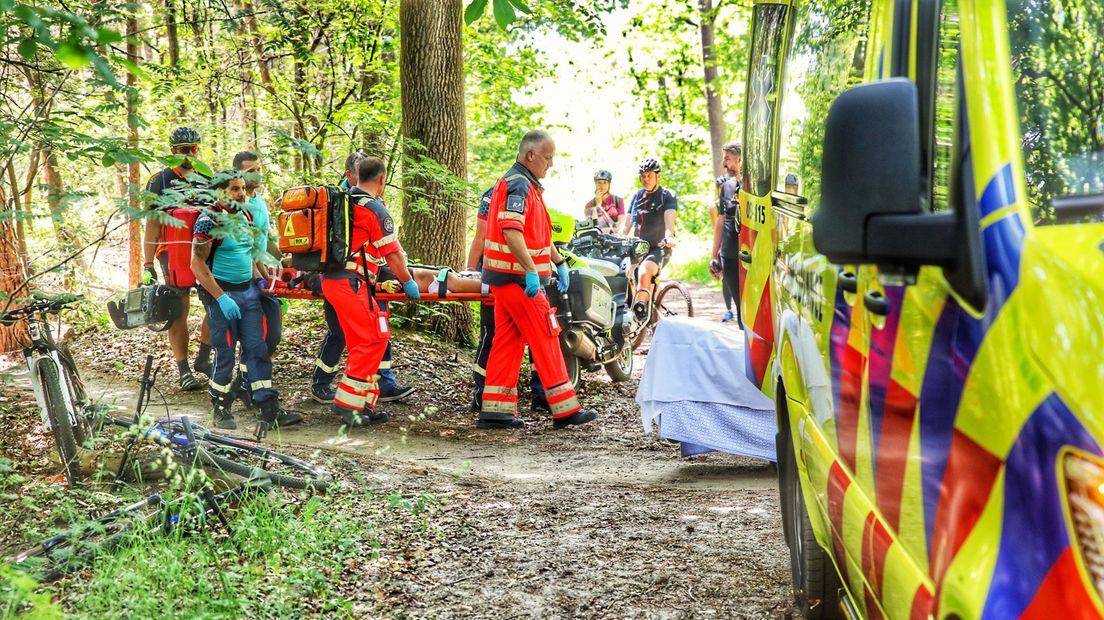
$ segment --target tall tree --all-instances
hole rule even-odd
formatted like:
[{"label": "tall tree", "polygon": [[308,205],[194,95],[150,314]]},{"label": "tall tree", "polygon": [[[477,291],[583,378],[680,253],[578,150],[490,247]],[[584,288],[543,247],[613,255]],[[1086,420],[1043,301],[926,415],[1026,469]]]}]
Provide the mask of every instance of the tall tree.
[{"label": "tall tree", "polygon": [[[22,230],[19,217],[19,204],[18,189],[13,187],[10,198],[0,184],[0,292],[5,293],[19,289],[26,280],[25,264],[20,249],[23,245]],[[10,352],[28,344],[28,336],[25,328],[21,323],[10,327],[0,326],[0,353]],[[6,307],[9,301],[6,294],[0,294],[0,308]]]},{"label": "tall tree", "polygon": [[[140,279],[142,267],[142,227],[140,221],[132,219],[128,226],[128,280],[131,286],[136,286]],[[126,77],[126,105],[129,148],[137,150],[139,137],[137,112],[138,94],[134,72],[127,72]],[[140,208],[139,189],[139,161],[133,160],[128,164],[127,187],[128,206],[134,213]],[[138,66],[138,21],[136,15],[132,14],[127,17],[127,37],[126,50],[128,60]],[[174,56],[178,53],[175,49],[176,26],[171,0],[166,3],[170,20],[173,20],[170,35],[170,55]],[[171,62],[176,63],[175,57]]]},{"label": "tall tree", "polygon": [[[461,18],[462,0],[402,0],[400,7],[400,32],[401,39],[400,70],[402,117],[402,133],[406,141],[406,160],[414,165],[407,165],[401,232],[403,245],[412,259],[425,263],[460,267],[464,257],[466,210],[465,194],[427,174],[426,159],[432,161],[460,179],[466,178],[467,153]],[[466,306],[459,306],[449,311],[450,317],[434,317],[433,329],[449,337],[467,339],[471,331],[471,315]]]},{"label": "tall tree", "polygon": [[714,177],[720,177],[724,172],[720,162],[726,131],[722,98],[716,87],[718,74],[714,53],[714,29],[716,13],[712,5],[712,0],[700,0],[699,7],[701,14],[700,28],[701,32],[703,69],[711,147],[713,158],[712,165]]}]

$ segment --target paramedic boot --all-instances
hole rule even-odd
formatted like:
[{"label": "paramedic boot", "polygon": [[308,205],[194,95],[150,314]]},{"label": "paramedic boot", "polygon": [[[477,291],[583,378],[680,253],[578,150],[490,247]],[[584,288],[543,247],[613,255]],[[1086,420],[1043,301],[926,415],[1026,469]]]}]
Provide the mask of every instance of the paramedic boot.
[{"label": "paramedic boot", "polygon": [[251,410],[255,407],[252,401],[252,395],[247,383],[245,382],[240,371],[236,376],[231,385],[230,392],[236,400],[240,401],[243,407],[247,410]]},{"label": "paramedic boot", "polygon": [[231,411],[232,400],[225,397],[211,397],[212,409],[213,423],[216,428],[227,430],[235,430],[237,426]]},{"label": "paramedic boot", "polygon": [[596,412],[585,409],[581,409],[575,413],[561,418],[554,419],[553,424],[554,428],[559,429],[565,428],[568,426],[580,426],[596,419]]},{"label": "paramedic boot", "polygon": [[495,430],[507,430],[524,428],[525,424],[524,421],[517,417],[509,414],[501,413],[481,413],[477,423],[477,428]]}]

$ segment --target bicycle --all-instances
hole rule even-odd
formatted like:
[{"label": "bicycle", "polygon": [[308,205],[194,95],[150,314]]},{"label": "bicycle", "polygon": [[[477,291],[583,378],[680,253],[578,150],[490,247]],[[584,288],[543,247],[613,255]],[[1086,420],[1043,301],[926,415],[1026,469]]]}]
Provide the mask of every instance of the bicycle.
[{"label": "bicycle", "polygon": [[[629,338],[632,350],[636,351],[654,331],[659,319],[677,316],[693,317],[693,303],[689,292],[683,284],[673,280],[661,285],[662,268],[653,280],[652,287],[648,294],[647,320],[639,321],[634,318]],[[629,285],[629,300],[635,300],[638,282],[635,270]],[[673,249],[669,246],[662,246],[663,254],[663,266],[667,263]]]},{"label": "bicycle", "polygon": [[34,302],[21,308],[0,313],[0,324],[10,326],[25,319],[31,342],[23,351],[39,410],[48,435],[53,437],[68,483],[74,485],[80,478],[79,448],[92,437],[89,420],[94,409],[89,402],[71,354],[65,346],[54,341],[48,315],[59,315],[62,310],[83,300],[83,296],[72,294],[50,295],[34,291],[31,295]]},{"label": "bicycle", "polygon": [[[168,501],[160,494],[151,495],[129,505],[56,534],[7,559],[13,566],[30,565],[39,561],[45,565],[36,574],[41,581],[55,581],[66,574],[87,564],[102,553],[110,552],[132,533],[143,532],[167,534],[172,531],[191,524],[206,525],[209,515],[214,516],[229,534],[231,530],[223,507],[231,507],[247,495],[270,490],[273,483],[271,477],[257,470],[252,475],[225,492],[216,494],[210,484],[205,484],[195,498],[183,497]],[[194,429],[186,417],[181,419],[182,426],[188,438],[195,443]],[[199,510],[189,510],[189,500],[199,499]]]},{"label": "bicycle", "polygon": [[123,480],[131,450],[139,438],[168,447],[178,459],[186,463],[212,469],[246,478],[253,477],[258,470],[268,476],[275,485],[295,489],[311,489],[324,492],[332,482],[332,476],[320,467],[296,457],[275,451],[248,439],[214,433],[185,416],[154,421],[148,428],[141,429],[143,415],[149,404],[148,394],[155,384],[157,371],[151,372],[153,357],[147,356],[134,420],[118,419],[98,411],[98,429],[107,424],[135,430],[127,444],[115,476],[117,484]]}]

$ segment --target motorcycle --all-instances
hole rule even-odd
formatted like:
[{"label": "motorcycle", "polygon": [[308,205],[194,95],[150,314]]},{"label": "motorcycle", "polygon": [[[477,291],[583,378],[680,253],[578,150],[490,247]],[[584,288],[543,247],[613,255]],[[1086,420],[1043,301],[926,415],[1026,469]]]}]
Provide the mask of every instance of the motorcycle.
[{"label": "motorcycle", "polygon": [[[583,370],[594,371],[603,368],[614,382],[630,380],[633,369],[633,335],[639,330],[631,310],[632,298],[631,280],[636,264],[650,249],[649,242],[635,238],[624,238],[601,232],[591,220],[575,221],[562,219],[553,223],[554,239],[571,239],[556,245],[569,267],[569,286],[566,293],[560,293],[554,285],[547,287],[550,305],[554,308],[561,327],[560,345],[572,385],[577,388]],[[565,234],[570,227],[574,234]]]}]

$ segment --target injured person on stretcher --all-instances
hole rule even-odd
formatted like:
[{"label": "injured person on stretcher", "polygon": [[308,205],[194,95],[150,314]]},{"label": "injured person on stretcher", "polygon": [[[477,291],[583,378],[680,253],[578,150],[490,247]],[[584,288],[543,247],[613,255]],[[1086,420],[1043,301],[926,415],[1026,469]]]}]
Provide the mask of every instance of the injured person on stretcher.
[{"label": "injured person on stretcher", "polygon": [[[410,265],[409,270],[420,291],[423,295],[435,296],[443,298],[452,293],[462,293],[488,295],[490,290],[487,285],[482,284],[480,271],[468,271],[458,272],[450,268],[443,268],[417,265]],[[380,290],[390,293],[402,293],[402,287],[397,278],[388,268],[382,267],[378,275],[377,286]]]}]

